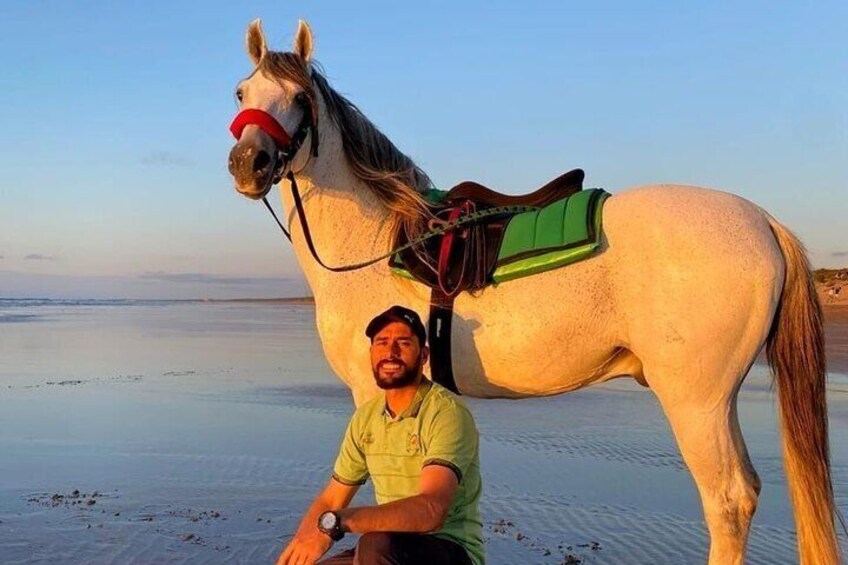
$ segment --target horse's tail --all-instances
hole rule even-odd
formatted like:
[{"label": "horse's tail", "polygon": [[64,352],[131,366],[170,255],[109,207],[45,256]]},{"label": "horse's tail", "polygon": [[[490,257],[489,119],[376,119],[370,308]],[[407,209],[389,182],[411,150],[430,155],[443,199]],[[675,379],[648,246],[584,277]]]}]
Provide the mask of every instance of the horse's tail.
[{"label": "horse's tail", "polygon": [[834,565],[841,561],[834,520],[835,508],[830,469],[826,391],[826,364],[822,315],[807,257],[801,243],[792,233],[771,217],[766,216],[783,255],[785,264],[785,276],[781,297],[767,342],[767,355],[778,390],[783,451],[789,489],[794,509],[801,565]]}]

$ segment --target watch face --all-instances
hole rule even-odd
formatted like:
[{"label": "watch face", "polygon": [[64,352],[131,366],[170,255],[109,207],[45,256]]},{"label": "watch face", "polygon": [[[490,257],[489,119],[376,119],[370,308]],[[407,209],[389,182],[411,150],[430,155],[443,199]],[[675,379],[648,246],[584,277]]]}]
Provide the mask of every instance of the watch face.
[{"label": "watch face", "polygon": [[321,517],[321,526],[326,530],[330,530],[334,528],[336,524],[336,516],[331,512],[325,512]]}]

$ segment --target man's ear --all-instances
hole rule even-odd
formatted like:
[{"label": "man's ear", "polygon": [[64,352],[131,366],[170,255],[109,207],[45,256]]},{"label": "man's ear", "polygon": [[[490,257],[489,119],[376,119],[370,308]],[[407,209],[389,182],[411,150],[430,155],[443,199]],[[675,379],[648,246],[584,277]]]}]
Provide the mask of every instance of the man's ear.
[{"label": "man's ear", "polygon": [[247,30],[246,43],[247,51],[250,58],[254,65],[258,65],[261,59],[267,51],[266,42],[260,19],[257,19],[250,23]]},{"label": "man's ear", "polygon": [[300,56],[307,65],[311,62],[314,46],[313,35],[310,27],[304,20],[299,20],[293,49],[294,53]]},{"label": "man's ear", "polygon": [[429,355],[430,351],[428,346],[426,345],[422,348],[421,353],[421,359],[422,365],[428,361],[429,359]]}]

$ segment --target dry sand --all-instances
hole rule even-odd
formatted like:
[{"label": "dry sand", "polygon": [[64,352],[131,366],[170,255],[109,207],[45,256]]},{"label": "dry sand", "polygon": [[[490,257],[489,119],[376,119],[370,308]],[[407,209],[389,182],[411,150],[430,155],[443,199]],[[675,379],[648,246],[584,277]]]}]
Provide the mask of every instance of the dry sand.
[{"label": "dry sand", "polygon": [[[828,371],[848,375],[848,304],[823,304],[827,363],[828,361]],[[765,350],[758,356],[758,364],[767,365]]]},{"label": "dry sand", "polygon": [[848,304],[840,305],[831,305],[825,304],[824,308],[826,347],[829,370],[841,373],[848,374]]}]

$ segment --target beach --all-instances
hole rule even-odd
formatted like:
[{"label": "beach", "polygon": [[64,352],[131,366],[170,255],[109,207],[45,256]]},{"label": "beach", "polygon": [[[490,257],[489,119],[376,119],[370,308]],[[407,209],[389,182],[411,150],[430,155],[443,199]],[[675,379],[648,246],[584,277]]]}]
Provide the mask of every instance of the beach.
[{"label": "beach", "polygon": [[824,305],[824,314],[828,365],[831,371],[848,374],[848,304]]},{"label": "beach", "polygon": [[[314,308],[309,302],[33,301],[0,301],[0,563],[95,563],[272,563],[291,537],[306,507],[329,477],[341,435],[354,407],[349,393],[326,365],[315,329]],[[623,379],[563,396],[515,401],[466,399],[480,428],[484,534],[488,564],[672,564],[705,562],[708,542],[699,498],[657,402],[649,390]],[[756,364],[740,392],[739,412],[750,455],[763,483],[748,549],[747,563],[796,563],[794,524],[785,484],[775,401],[767,366]],[[834,485],[839,508],[848,515],[848,306],[824,306],[829,366],[828,396]],[[372,504],[370,482],[358,494],[354,504]],[[349,535],[332,552],[356,542]]]}]

